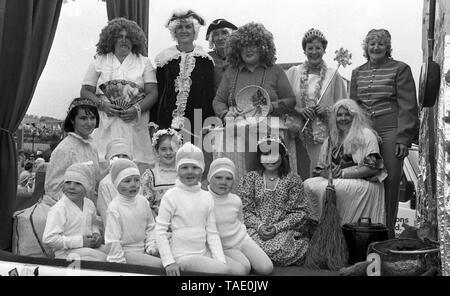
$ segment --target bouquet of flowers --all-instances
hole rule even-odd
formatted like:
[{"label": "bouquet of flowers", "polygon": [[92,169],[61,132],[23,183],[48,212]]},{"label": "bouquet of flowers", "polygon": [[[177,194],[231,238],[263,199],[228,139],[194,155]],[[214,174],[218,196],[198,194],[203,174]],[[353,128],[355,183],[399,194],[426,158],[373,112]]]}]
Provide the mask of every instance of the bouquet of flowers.
[{"label": "bouquet of flowers", "polygon": [[110,103],[118,106],[125,110],[144,99],[145,96],[144,89],[139,87],[136,83],[130,81],[124,80],[111,80],[104,83],[99,86],[100,89],[108,99]]}]

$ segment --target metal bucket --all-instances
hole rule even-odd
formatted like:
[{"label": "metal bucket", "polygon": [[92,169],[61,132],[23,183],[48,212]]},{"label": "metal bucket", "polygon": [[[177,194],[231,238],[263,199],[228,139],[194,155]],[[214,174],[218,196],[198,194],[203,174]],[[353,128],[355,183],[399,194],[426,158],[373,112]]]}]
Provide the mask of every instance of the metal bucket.
[{"label": "metal bucket", "polygon": [[440,248],[416,239],[392,239],[384,241],[371,243],[368,248],[368,253],[375,253],[379,255],[381,260],[381,276],[417,276],[421,275],[431,268],[438,266],[439,259],[438,257]]}]

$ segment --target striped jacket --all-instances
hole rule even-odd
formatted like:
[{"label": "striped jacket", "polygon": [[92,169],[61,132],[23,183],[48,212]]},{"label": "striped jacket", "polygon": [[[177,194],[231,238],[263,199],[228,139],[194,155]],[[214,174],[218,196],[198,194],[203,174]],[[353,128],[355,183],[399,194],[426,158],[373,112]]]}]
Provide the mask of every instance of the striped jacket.
[{"label": "striped jacket", "polygon": [[[366,111],[369,117],[375,117],[393,113],[397,113],[397,143],[401,143],[410,147],[411,143],[416,136],[419,128],[418,108],[415,83],[409,66],[402,62],[394,60],[390,58],[386,58],[380,65],[373,65],[369,62],[362,65],[352,71],[350,90],[350,98],[356,100],[360,106]],[[395,118],[391,115],[390,118]]]}]

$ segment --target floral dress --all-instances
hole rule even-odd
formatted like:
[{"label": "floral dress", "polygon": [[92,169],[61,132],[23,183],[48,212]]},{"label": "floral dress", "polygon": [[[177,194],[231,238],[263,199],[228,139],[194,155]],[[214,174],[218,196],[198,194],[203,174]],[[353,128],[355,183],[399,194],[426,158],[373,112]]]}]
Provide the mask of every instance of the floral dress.
[{"label": "floral dress", "polygon": [[[301,264],[308,248],[309,244],[308,231],[310,207],[309,197],[304,193],[302,180],[298,175],[291,173],[279,180],[274,190],[266,188],[264,177],[255,171],[251,171],[243,177],[238,187],[237,191],[243,202],[244,220],[249,235],[266,253],[275,265],[280,266],[286,266],[294,264]],[[264,241],[260,238],[257,229],[261,224],[272,225],[276,228],[276,234],[272,239]]]}]

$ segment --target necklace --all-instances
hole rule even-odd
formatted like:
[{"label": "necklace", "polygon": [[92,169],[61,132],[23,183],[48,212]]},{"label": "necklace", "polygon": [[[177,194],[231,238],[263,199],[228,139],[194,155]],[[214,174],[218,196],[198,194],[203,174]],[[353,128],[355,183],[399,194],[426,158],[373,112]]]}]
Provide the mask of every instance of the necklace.
[{"label": "necklace", "polygon": [[279,178],[277,177],[279,176],[274,177],[270,177],[266,175],[265,175],[268,180],[270,181],[274,181]]},{"label": "necklace", "polygon": [[[304,107],[311,107],[316,105],[321,93],[322,85],[325,79],[327,68],[326,64],[323,61],[315,67],[320,69],[319,74],[319,79],[315,86],[314,91],[313,97],[309,97],[308,90],[309,75],[312,69],[312,67],[308,61],[302,64],[302,69],[300,79],[300,100]],[[315,144],[322,143],[325,137],[325,135],[323,130],[325,125],[323,122],[325,118],[317,118],[317,123],[319,131],[313,131],[311,123],[307,125],[303,133],[300,133],[300,137],[306,142]]]}]

